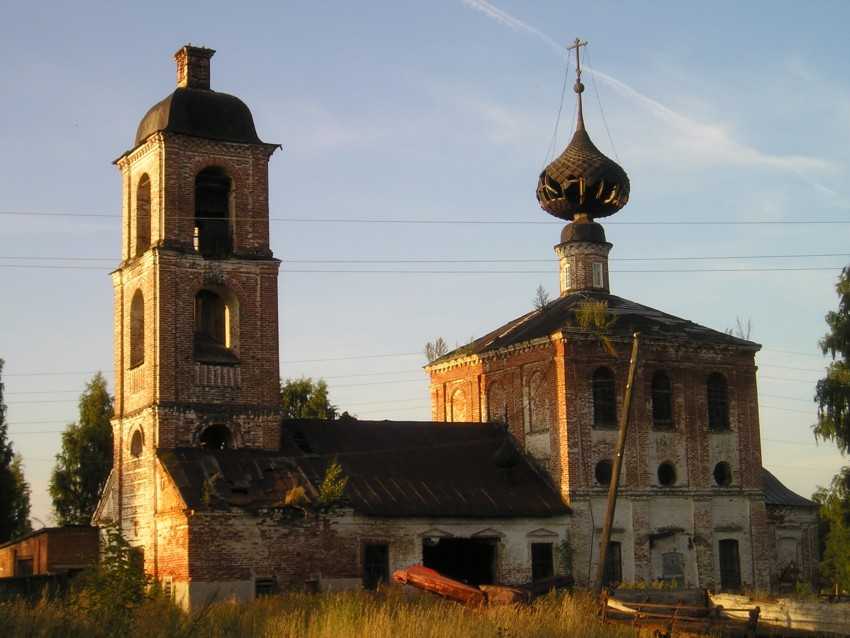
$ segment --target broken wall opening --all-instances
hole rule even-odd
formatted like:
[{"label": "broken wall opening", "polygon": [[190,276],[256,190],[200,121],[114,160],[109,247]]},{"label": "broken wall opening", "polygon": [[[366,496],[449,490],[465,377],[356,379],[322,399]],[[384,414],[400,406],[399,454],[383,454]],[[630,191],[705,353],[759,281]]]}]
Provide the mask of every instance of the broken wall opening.
[{"label": "broken wall opening", "polygon": [[497,538],[448,538],[430,539],[423,539],[422,553],[423,565],[453,579],[459,580],[473,585],[494,584]]}]

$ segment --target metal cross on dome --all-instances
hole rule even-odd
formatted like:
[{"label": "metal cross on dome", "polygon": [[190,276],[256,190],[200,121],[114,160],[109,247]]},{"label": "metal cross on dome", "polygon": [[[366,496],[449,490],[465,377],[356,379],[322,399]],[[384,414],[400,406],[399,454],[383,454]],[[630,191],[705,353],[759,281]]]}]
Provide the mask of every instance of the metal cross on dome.
[{"label": "metal cross on dome", "polygon": [[568,51],[575,50],[576,56],[576,71],[577,73],[576,92],[581,92],[579,88],[581,85],[581,69],[579,53],[579,48],[582,46],[587,46],[588,42],[586,41],[582,41],[578,38],[576,38],[573,44],[569,45],[567,48]]}]

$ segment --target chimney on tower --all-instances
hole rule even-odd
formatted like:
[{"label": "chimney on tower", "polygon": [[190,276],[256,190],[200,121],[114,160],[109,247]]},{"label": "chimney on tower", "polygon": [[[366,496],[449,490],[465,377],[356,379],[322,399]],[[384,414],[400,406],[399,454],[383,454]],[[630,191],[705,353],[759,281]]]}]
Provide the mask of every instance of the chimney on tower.
[{"label": "chimney on tower", "polygon": [[203,90],[210,90],[210,58],[215,54],[215,50],[202,47],[186,45],[173,55],[177,63],[177,87]]}]

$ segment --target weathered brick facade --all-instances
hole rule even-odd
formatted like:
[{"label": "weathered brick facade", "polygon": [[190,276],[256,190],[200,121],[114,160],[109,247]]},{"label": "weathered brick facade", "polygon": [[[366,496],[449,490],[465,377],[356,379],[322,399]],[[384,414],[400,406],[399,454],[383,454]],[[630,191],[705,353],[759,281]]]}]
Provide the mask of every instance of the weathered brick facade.
[{"label": "weathered brick facade", "polygon": [[[496,466],[495,454],[504,433],[472,426],[485,450],[481,463],[487,478],[472,479],[471,491],[487,497],[476,515],[439,516],[426,509],[414,516],[378,515],[360,502],[361,510],[345,503],[331,510],[318,504],[319,470],[308,470],[316,455],[304,454],[302,440],[282,454],[279,384],[277,292],[278,262],[269,249],[268,187],[267,164],[276,147],[258,140],[248,108],[236,98],[210,91],[210,50],[186,46],[175,55],[178,65],[178,90],[151,109],[141,122],[134,147],[115,161],[123,177],[122,261],[114,274],[115,364],[114,468],[94,518],[97,522],[117,521],[125,538],[143,552],[145,568],[186,606],[218,595],[249,599],[264,591],[371,586],[396,570],[422,561],[425,553],[443,560],[469,548],[479,554],[477,578],[483,582],[521,582],[532,578],[532,547],[543,550],[543,569],[551,571],[566,533],[569,510],[526,462],[519,485],[502,483],[513,465]],[[536,515],[526,516],[489,495],[501,493],[521,505],[527,493],[546,506]],[[464,504],[454,484],[434,489],[435,511]],[[392,440],[369,447],[397,466]],[[295,486],[307,489],[302,505],[286,505],[286,492]],[[344,431],[374,430],[376,424],[351,424]],[[434,424],[403,425],[409,432]],[[351,480],[382,482],[359,474]],[[508,516],[488,516],[489,511],[509,512]],[[450,549],[435,550],[447,538]]]},{"label": "weathered brick facade", "polygon": [[68,526],[59,528],[43,528],[18,539],[0,545],[0,578],[49,574],[60,574],[81,569],[96,562],[98,555],[98,529],[94,527],[80,526]]},{"label": "weathered brick facade", "polygon": [[[267,163],[276,146],[259,141],[248,108],[236,98],[209,90],[211,50],[186,46],[177,53],[179,89],[148,112],[139,127],[135,147],[116,160],[123,179],[122,261],[113,275],[115,295],[115,463],[94,522],[117,521],[127,541],[143,551],[145,569],[186,605],[215,596],[248,597],[285,589],[373,586],[395,570],[420,562],[449,569],[469,561],[471,581],[516,583],[558,571],[559,548],[573,548],[573,574],[579,583],[588,582],[606,505],[605,468],[613,457],[617,434],[612,422],[599,423],[600,396],[612,406],[623,404],[632,331],[644,331],[633,391],[633,414],[612,538],[620,554],[618,578],[634,581],[676,577],[682,584],[715,587],[735,577],[744,585],[766,587],[773,577],[776,557],[790,555],[789,538],[812,539],[805,522],[790,511],[774,544],[754,542],[768,530],[761,469],[754,355],[759,346],[609,295],[605,232],[586,218],[567,228],[558,247],[562,290],[561,299],[430,365],[433,423],[406,423],[389,433],[386,423],[284,423],[280,422],[277,293],[278,262],[269,249]],[[338,459],[350,480],[342,502],[329,509],[318,496],[330,458]],[[583,303],[601,301],[619,320],[617,329],[601,332],[580,324]],[[658,420],[658,373],[667,379],[664,419]],[[551,479],[555,491],[514,447],[524,450]],[[511,432],[476,423],[486,421],[504,421]],[[608,393],[599,396],[601,370]],[[303,487],[302,500],[287,498]],[[464,451],[448,463],[449,450]],[[603,347],[607,338],[618,355]]]},{"label": "weathered brick facade", "polygon": [[[505,422],[517,443],[545,470],[573,511],[568,536],[575,555],[575,577],[580,584],[590,584],[594,577],[627,386],[632,346],[640,333],[615,519],[611,533],[609,580],[641,581],[676,580],[679,585],[715,588],[768,587],[786,565],[770,547],[761,455],[755,357],[760,346],[610,294],[608,255],[612,247],[596,218],[614,214],[628,202],[629,182],[624,170],[597,150],[587,134],[581,113],[582,82],[577,81],[579,122],[568,148],[541,173],[536,196],[545,212],[568,221],[555,248],[560,272],[560,298],[430,363],[432,418],[436,421],[492,420]],[[815,523],[809,511],[796,538],[805,540],[803,577],[811,577],[816,561],[807,549]],[[785,552],[791,555],[790,542],[786,533]]]}]

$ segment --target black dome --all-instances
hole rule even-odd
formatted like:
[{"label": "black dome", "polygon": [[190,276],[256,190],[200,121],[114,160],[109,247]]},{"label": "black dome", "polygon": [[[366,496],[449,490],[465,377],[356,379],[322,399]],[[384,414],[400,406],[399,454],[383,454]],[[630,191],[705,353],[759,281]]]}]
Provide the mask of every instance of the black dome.
[{"label": "black dome", "polygon": [[245,103],[235,96],[206,89],[177,88],[173,93],[151,108],[140,122],[136,135],[135,144],[137,146],[153,133],[163,131],[215,140],[242,143],[262,143],[257,134],[251,112]]}]

